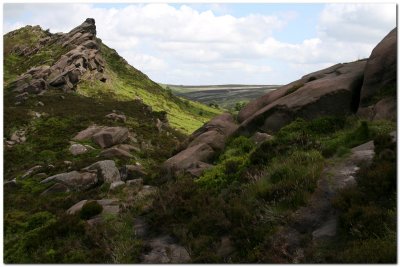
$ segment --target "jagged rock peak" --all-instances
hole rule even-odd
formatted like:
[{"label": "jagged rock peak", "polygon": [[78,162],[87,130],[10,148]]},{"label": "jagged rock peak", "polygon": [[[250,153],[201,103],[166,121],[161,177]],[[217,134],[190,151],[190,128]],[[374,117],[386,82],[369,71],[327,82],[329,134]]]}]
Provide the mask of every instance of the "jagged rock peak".
[{"label": "jagged rock peak", "polygon": [[94,35],[96,35],[96,29],[95,20],[92,18],[87,18],[83,23],[72,30],[68,33],[71,35],[78,33],[90,33]]}]

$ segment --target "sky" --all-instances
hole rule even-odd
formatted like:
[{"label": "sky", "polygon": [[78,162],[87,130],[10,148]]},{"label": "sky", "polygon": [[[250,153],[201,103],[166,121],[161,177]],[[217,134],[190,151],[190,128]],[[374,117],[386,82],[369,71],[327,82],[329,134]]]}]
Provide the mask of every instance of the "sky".
[{"label": "sky", "polygon": [[349,62],[368,57],[375,46],[381,40],[396,26],[396,4],[348,4],[344,3],[322,4],[276,4],[268,3],[204,4],[166,3],[156,4],[120,3],[122,4],[88,3],[53,4],[23,3],[14,4],[8,3],[3,6],[3,33],[28,25],[38,25],[53,32],[68,32],[89,17],[96,19],[97,35],[107,46],[113,48],[133,66],[143,72],[156,82],[181,85],[234,84],[285,84],[295,80],[308,73],[339,63]]}]

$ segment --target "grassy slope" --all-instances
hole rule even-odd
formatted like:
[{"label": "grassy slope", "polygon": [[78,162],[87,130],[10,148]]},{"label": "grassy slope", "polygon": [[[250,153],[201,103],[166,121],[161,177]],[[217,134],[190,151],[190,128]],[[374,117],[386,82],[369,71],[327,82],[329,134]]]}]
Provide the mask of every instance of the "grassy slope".
[{"label": "grassy slope", "polygon": [[145,75],[136,69],[129,65],[117,54],[115,50],[109,48],[105,45],[102,45],[102,55],[106,62],[106,73],[110,79],[105,84],[98,81],[85,81],[80,83],[78,87],[78,92],[84,95],[91,96],[97,96],[100,92],[111,95],[115,98],[121,100],[131,100],[137,98],[141,98],[145,104],[149,105],[156,111],[166,111],[171,126],[186,133],[191,133],[213,117],[222,111],[196,102],[181,99],[173,95],[151,80]]},{"label": "grassy slope", "polygon": [[[106,62],[106,73],[110,79],[105,83],[97,81],[82,81],[78,86],[78,93],[86,96],[95,97],[110,96],[118,100],[133,100],[138,97],[142,99],[144,103],[150,106],[156,111],[166,111],[171,126],[188,135],[213,117],[223,111],[215,109],[199,103],[182,99],[174,96],[152,81],[143,73],[131,66],[112,49],[102,44],[102,55]],[[34,46],[39,40],[48,34],[38,27],[31,27],[27,26],[4,36],[4,42],[5,46],[4,55],[4,82],[5,86],[12,80],[32,67],[44,64],[50,65],[58,60],[62,54],[66,53],[67,50],[56,44],[50,45],[41,50],[36,54],[27,58],[10,53],[13,46],[18,45],[30,47]]]}]

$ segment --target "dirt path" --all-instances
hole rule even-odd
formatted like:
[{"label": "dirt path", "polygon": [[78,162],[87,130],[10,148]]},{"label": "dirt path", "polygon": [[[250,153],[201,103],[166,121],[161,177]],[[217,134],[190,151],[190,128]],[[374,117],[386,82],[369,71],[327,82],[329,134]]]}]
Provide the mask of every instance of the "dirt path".
[{"label": "dirt path", "polygon": [[328,240],[336,235],[338,218],[338,214],[332,205],[332,200],[338,190],[355,183],[354,175],[363,163],[370,163],[374,155],[374,147],[373,140],[352,149],[350,155],[343,159],[338,159],[326,166],[308,205],[297,210],[290,219],[290,223],[279,230],[272,240],[272,251],[280,261],[285,262],[298,263],[303,261],[305,252],[305,248],[312,246],[321,241]]}]

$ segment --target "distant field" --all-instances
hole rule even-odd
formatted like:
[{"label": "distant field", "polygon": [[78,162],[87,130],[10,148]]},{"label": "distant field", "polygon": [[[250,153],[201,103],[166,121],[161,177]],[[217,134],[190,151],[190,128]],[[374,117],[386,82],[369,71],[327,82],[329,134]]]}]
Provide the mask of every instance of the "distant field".
[{"label": "distant field", "polygon": [[237,102],[248,102],[261,96],[272,90],[274,90],[280,85],[238,85],[234,84],[222,85],[215,85],[193,86],[174,85],[170,85],[162,84],[161,86],[164,88],[169,88],[175,95],[180,96],[185,98],[203,103],[208,105],[212,103],[217,104],[221,107],[228,109],[233,108]]}]

